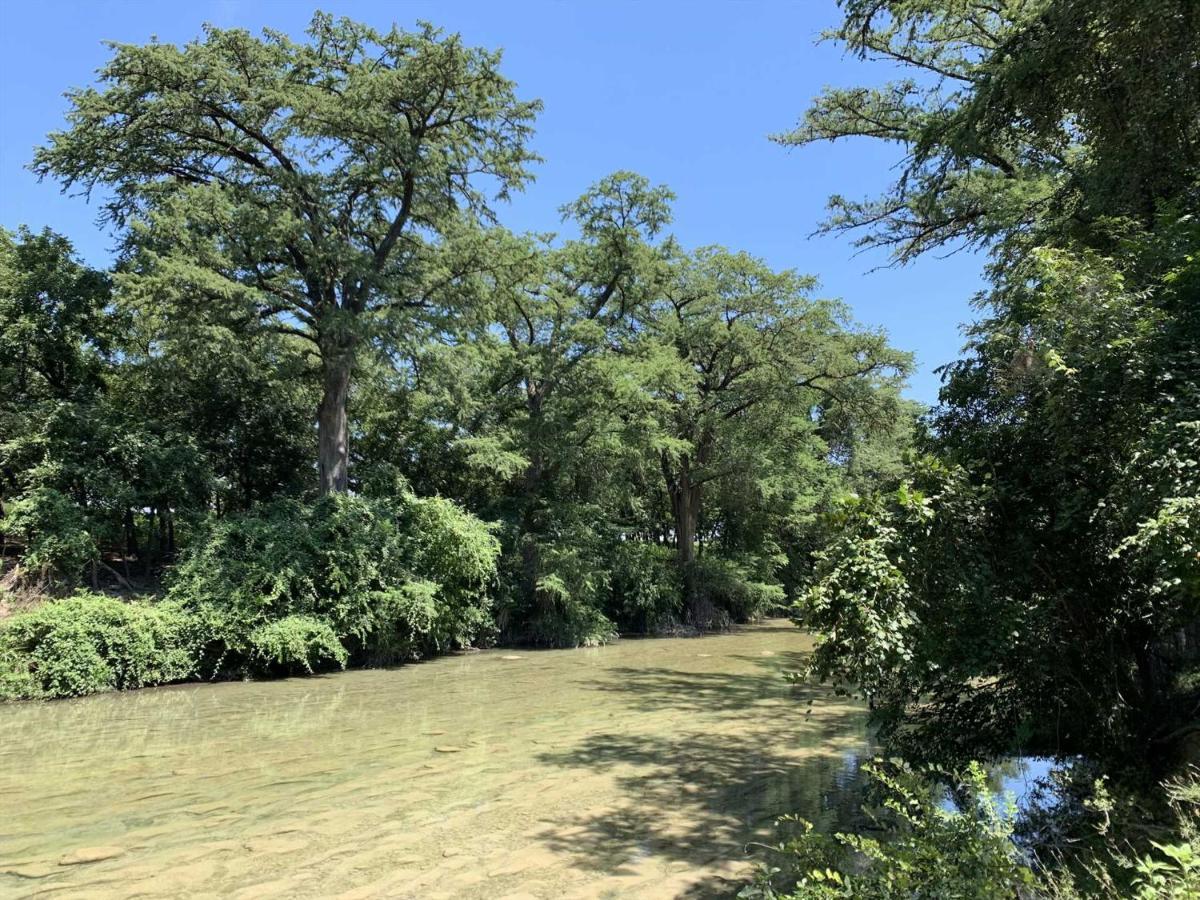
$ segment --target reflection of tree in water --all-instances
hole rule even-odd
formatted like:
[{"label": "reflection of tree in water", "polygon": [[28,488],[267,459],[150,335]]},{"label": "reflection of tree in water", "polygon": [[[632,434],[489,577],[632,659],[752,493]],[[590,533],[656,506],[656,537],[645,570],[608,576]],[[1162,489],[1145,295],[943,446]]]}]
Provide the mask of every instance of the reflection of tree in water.
[{"label": "reflection of tree in water", "polygon": [[[777,841],[774,820],[791,812],[814,822],[822,830],[847,829],[857,821],[861,803],[859,759],[868,751],[864,710],[813,688],[791,685],[764,672],[732,673],[629,668],[613,671],[613,679],[595,684],[595,690],[627,692],[641,708],[684,710],[698,714],[674,734],[596,733],[573,749],[540,756],[546,764],[613,773],[630,802],[554,824],[540,837],[556,850],[574,856],[577,866],[615,874],[633,874],[633,865],[649,854],[695,866],[744,857],[750,840]],[[730,720],[763,702],[780,707],[780,715],[768,724],[740,728]],[[806,700],[814,699],[813,713],[805,715]],[[768,665],[775,670],[787,665],[774,659]],[[781,696],[796,701],[781,707]]]}]

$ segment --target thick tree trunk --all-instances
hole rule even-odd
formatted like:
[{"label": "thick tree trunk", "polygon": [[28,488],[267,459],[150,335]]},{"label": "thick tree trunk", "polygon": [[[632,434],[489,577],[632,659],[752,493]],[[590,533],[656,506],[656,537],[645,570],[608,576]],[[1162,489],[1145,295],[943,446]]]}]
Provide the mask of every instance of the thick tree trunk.
[{"label": "thick tree trunk", "polygon": [[318,410],[318,449],[319,491],[321,495],[347,492],[349,484],[349,441],[347,407],[353,364],[353,349],[339,348],[335,351],[323,353],[323,393]]}]

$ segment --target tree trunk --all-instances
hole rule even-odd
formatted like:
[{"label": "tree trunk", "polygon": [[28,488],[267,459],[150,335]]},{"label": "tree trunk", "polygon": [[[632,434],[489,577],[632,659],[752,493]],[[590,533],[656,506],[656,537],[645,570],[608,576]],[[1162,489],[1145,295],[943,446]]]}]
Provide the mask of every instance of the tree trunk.
[{"label": "tree trunk", "polygon": [[541,524],[538,520],[540,494],[544,477],[544,458],[542,452],[543,402],[545,398],[545,386],[527,374],[525,378],[526,401],[529,418],[527,429],[527,440],[530,460],[524,475],[522,485],[521,544],[522,566],[521,593],[529,609],[537,608],[542,613],[552,613],[553,604],[539,594],[540,565],[539,530]]},{"label": "tree trunk", "polygon": [[132,508],[126,508],[125,512],[123,525],[125,534],[125,542],[126,570],[128,567],[128,560],[140,558],[141,552],[138,544],[134,514]]},{"label": "tree trunk", "polygon": [[152,551],[155,529],[156,510],[152,507],[147,514],[147,532],[146,551],[143,556],[142,563],[142,577],[148,580],[151,573],[154,555]]},{"label": "tree trunk", "polygon": [[322,496],[331,493],[345,493],[348,489],[349,443],[347,407],[354,358],[352,348],[340,348],[322,355],[323,371],[323,394],[318,410],[318,445],[319,491]]},{"label": "tree trunk", "polygon": [[697,627],[705,627],[709,617],[700,607],[699,589],[695,570],[697,529],[702,499],[702,485],[692,482],[689,462],[685,456],[678,472],[668,485],[674,519],[677,561],[683,586],[683,598],[687,616]]},{"label": "tree trunk", "polygon": [[[521,589],[523,597],[530,609],[544,605],[539,603],[538,581],[540,577],[540,567],[538,507],[543,475],[542,459],[536,451],[525,473],[522,489],[523,494],[521,528],[522,579]],[[550,608],[542,608],[541,612],[550,612]]]}]

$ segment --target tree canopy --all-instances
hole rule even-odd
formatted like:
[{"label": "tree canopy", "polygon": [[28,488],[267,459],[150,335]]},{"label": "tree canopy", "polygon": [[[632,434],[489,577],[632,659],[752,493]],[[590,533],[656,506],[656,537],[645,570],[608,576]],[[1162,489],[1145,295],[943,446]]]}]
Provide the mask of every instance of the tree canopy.
[{"label": "tree canopy", "polygon": [[977,299],[983,317],[970,327],[964,357],[945,368],[940,404],[930,418],[926,454],[891,492],[846,512],[844,537],[825,552],[818,579],[799,613],[805,621],[835,635],[818,654],[819,673],[860,683],[899,737],[931,754],[970,756],[1029,745],[1042,752],[1136,761],[1148,772],[1169,767],[1194,724],[1195,691],[1185,679],[1200,610],[1195,551],[1200,533],[1197,480],[1196,223],[1200,143],[1200,46],[1192,2],[1058,1],[1034,3],[849,2],[838,38],[860,55],[882,55],[908,65],[914,78],[880,87],[827,91],[786,141],[805,142],[859,134],[900,143],[908,152],[899,181],[885,197],[858,205],[834,197],[831,227],[862,228],[861,243],[890,246],[899,262],[939,246],[965,243],[991,247],[990,288]]},{"label": "tree canopy", "polygon": [[413,33],[394,28],[385,34],[349,20],[316,14],[303,43],[269,30],[259,39],[244,31],[207,28],[203,40],[185,44],[113,45],[113,57],[99,73],[101,87],[72,91],[68,130],[54,133],[34,158],[34,171],[85,191],[107,187],[106,216],[124,230],[142,292],[189,307],[200,303],[219,308],[219,314],[300,338],[313,346],[321,362],[322,400],[317,416],[321,491],[346,491],[349,477],[347,399],[358,349],[405,325],[405,316],[446,300],[447,287],[462,272],[438,264],[438,245],[446,235],[492,216],[492,202],[525,184],[534,155],[526,147],[538,103],[518,100],[514,85],[498,72],[499,54],[470,47],[428,25]]}]

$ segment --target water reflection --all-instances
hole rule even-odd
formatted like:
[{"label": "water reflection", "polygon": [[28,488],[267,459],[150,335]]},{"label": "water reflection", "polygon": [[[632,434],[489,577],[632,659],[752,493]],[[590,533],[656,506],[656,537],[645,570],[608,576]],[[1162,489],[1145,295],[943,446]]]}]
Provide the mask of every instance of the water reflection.
[{"label": "water reflection", "polygon": [[[865,716],[861,707],[811,688],[791,686],[779,676],[807,652],[807,639],[783,622],[724,636],[690,640],[638,640],[592,650],[465,654],[410,667],[279,682],[196,685],[0,709],[0,895],[179,896],[501,897],[518,890],[529,896],[702,896],[725,892],[745,872],[745,843],[772,837],[775,816],[794,811],[827,827],[842,827],[856,811],[857,757],[865,748]],[[70,866],[59,863],[80,850],[108,858]]]}]

